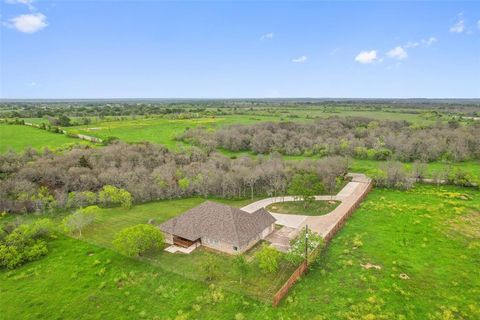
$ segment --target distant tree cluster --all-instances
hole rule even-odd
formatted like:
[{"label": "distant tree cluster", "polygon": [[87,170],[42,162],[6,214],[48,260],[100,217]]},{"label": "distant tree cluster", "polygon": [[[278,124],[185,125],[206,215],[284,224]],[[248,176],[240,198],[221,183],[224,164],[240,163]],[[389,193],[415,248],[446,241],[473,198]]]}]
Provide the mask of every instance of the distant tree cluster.
[{"label": "distant tree cluster", "polygon": [[277,152],[286,155],[318,155],[322,156],[331,155],[349,156],[360,159],[387,160],[393,159],[405,162],[409,162],[417,160],[427,162],[438,160],[459,161],[480,158],[480,124],[474,124],[467,126],[462,126],[455,121],[424,127],[416,127],[406,121],[382,121],[357,117],[332,117],[327,119],[317,119],[312,122],[306,123],[295,122],[261,123],[250,125],[237,125],[224,128],[214,132],[201,128],[189,129],[181,135],[179,139],[211,151],[217,148],[223,148],[232,151],[251,151],[258,154],[266,154]]},{"label": "distant tree cluster", "polygon": [[[126,99],[106,100],[22,101],[0,102],[0,118],[47,118],[52,127],[65,127],[71,125],[87,125],[95,121],[118,120],[123,120],[127,118],[158,116],[170,118],[181,119],[210,116],[237,115],[262,116],[267,115],[282,118],[297,118],[301,117],[295,110],[320,110],[324,112],[333,113],[341,111],[366,111],[416,114],[426,119],[444,119],[445,117],[468,118],[480,116],[479,108],[480,104],[478,99],[366,99],[300,99],[213,99],[209,100],[181,99],[140,99],[136,100]],[[315,118],[307,113],[304,118]]]},{"label": "distant tree cluster", "polygon": [[42,154],[30,149],[19,155],[13,152],[0,155],[0,211],[16,212],[33,211],[54,211],[63,208],[74,209],[93,205],[130,207],[134,203],[191,196],[235,198],[243,198],[258,195],[278,195],[285,194],[295,173],[300,172],[307,172],[318,179],[327,193],[335,190],[338,178],[347,172],[347,162],[339,157],[327,157],[323,159],[297,162],[286,162],[276,155],[254,159],[247,157],[232,159],[217,153],[207,153],[195,147],[179,152],[172,152],[161,146],[147,143],[135,144],[116,143],[102,148],[92,148],[80,146],[62,154],[54,154],[47,149]]}]

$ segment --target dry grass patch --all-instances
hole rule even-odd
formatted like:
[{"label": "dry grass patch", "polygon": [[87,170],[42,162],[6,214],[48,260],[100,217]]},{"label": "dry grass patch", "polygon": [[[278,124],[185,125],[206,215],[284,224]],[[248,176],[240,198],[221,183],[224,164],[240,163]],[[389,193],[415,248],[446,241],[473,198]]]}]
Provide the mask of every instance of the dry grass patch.
[{"label": "dry grass patch", "polygon": [[448,221],[449,227],[450,225],[450,230],[465,237],[473,239],[480,239],[480,212],[473,212],[468,214],[467,214],[456,217]]}]

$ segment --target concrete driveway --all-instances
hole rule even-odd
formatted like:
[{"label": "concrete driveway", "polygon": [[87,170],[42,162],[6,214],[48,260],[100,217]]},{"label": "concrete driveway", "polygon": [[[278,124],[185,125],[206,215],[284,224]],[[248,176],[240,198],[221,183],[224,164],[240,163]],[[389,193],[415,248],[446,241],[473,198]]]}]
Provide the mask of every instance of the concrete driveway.
[{"label": "concrete driveway", "polygon": [[276,223],[277,224],[292,228],[299,228],[305,221],[308,217],[309,216],[302,215],[282,214],[271,212],[270,212],[273,217],[277,220]]},{"label": "concrete driveway", "polygon": [[[334,231],[351,209],[355,207],[362,198],[367,194],[371,187],[371,180],[363,174],[350,173],[349,175],[352,179],[336,196],[327,196],[323,195],[315,196],[316,200],[332,200],[341,201],[341,204],[330,213],[320,216],[311,216],[271,213],[277,220],[277,224],[298,230],[302,229],[307,224],[313,231],[318,233],[323,237],[331,236],[332,230]],[[284,197],[273,197],[260,200],[243,207],[241,210],[251,213],[259,209],[264,208],[270,204],[287,201],[298,201],[302,199],[297,196],[286,196]]]},{"label": "concrete driveway", "polygon": [[299,231],[300,230],[296,228],[292,228],[284,226],[284,227],[271,233],[271,234],[264,239],[269,242],[270,242],[273,247],[282,252],[287,252],[290,248],[290,241],[296,237]]}]

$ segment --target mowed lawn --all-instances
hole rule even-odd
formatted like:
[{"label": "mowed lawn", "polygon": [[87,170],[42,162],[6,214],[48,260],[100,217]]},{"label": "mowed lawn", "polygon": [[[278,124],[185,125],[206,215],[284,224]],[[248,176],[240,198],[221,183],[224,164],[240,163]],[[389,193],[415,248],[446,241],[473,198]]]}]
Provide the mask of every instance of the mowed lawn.
[{"label": "mowed lawn", "polygon": [[340,203],[339,201],[314,201],[305,206],[305,203],[302,201],[286,201],[284,202],[276,203],[269,205],[266,209],[272,212],[284,214],[304,215],[311,216],[318,216],[327,214],[334,210]]},{"label": "mowed lawn", "polygon": [[[137,205],[129,209],[117,207],[113,208],[103,208],[97,216],[94,225],[84,232],[84,236],[87,241],[90,241],[102,246],[111,247],[111,243],[118,231],[124,228],[138,224],[144,224],[151,220],[158,224],[183,213],[207,200],[203,198],[186,198],[184,199],[168,200],[153,202]],[[212,199],[212,201],[220,202],[237,207],[241,207],[251,202],[251,199],[243,200]]]},{"label": "mowed lawn", "polygon": [[64,147],[78,143],[88,143],[85,141],[68,137],[62,134],[53,133],[43,130],[31,127],[20,125],[12,125],[0,124],[0,153],[3,153],[9,150],[20,152],[24,151],[26,148],[31,147],[37,150],[42,150],[46,147],[53,148]]},{"label": "mowed lawn", "polygon": [[[221,285],[213,285],[184,276],[179,272],[170,272],[155,263],[125,258],[109,249],[73,239],[61,237],[50,244],[50,253],[44,258],[13,271],[0,270],[0,313],[3,319],[17,319],[20,311],[23,319],[53,318],[72,319],[233,319],[237,318],[250,319],[479,319],[480,278],[478,274],[480,259],[480,191],[466,188],[419,186],[408,192],[374,189],[333,240],[320,259],[292,290],[286,300],[277,308],[226,289]],[[173,268],[187,268],[192,256],[171,255],[172,260],[164,259]],[[201,267],[193,270],[201,276]],[[140,220],[151,216],[146,212]],[[189,200],[193,206],[197,201]]]},{"label": "mowed lawn", "polygon": [[[270,297],[276,292],[294,269],[294,266],[290,266],[285,262],[281,263],[279,272],[275,274],[263,274],[252,261],[249,272],[243,276],[242,283],[239,283],[239,275],[235,268],[233,257],[229,255],[200,248],[188,255],[174,254],[162,251],[156,252],[144,257],[144,261],[168,271],[178,274],[190,279],[203,282],[206,276],[202,269],[207,261],[214,261],[218,269],[218,276],[211,282],[222,288],[264,301],[269,301]],[[82,240],[108,248],[114,249],[112,242],[119,230],[137,224],[146,223],[150,220],[155,220],[155,224],[159,224],[188,210],[202,203],[206,199],[200,198],[182,199],[161,201],[138,205],[130,209],[116,208],[102,209],[94,225],[84,232]],[[215,199],[216,201],[238,207],[248,204],[252,200],[237,200]],[[249,252],[250,260],[253,261],[253,253]],[[251,250],[255,251],[258,247]]]}]

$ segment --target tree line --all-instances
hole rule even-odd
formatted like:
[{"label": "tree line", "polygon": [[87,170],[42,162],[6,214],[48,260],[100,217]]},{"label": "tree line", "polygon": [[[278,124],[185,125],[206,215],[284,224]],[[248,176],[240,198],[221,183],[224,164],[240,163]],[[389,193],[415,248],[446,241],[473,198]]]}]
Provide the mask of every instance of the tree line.
[{"label": "tree line", "polygon": [[309,123],[293,122],[272,122],[247,125],[234,125],[213,132],[203,128],[192,128],[180,135],[178,139],[210,151],[221,148],[231,151],[249,151],[259,154],[268,154],[274,152],[286,155],[322,156],[333,155],[348,156],[360,159],[387,160],[396,160],[404,162],[412,162],[416,160],[424,162],[429,162],[438,160],[453,161],[462,161],[472,159],[480,159],[480,123],[464,126],[454,120],[447,123],[439,122],[430,126],[417,126],[405,121],[376,120],[362,117],[333,117],[325,119],[316,119]]},{"label": "tree line", "polygon": [[256,158],[244,157],[232,159],[216,152],[208,153],[195,147],[175,152],[170,151],[162,146],[148,143],[128,144],[119,142],[102,148],[94,148],[86,146],[78,146],[61,154],[55,154],[47,148],[41,154],[30,148],[22,153],[9,152],[0,156],[0,211],[15,212],[43,211],[99,205],[103,206],[120,205],[127,207],[134,203],[193,196],[233,198],[253,197],[258,195],[275,196],[285,194],[296,172],[309,172],[315,174],[327,192],[333,192],[338,184],[338,178],[347,172],[347,162],[339,157],[327,157],[323,159],[295,162],[286,162],[277,155]]}]

